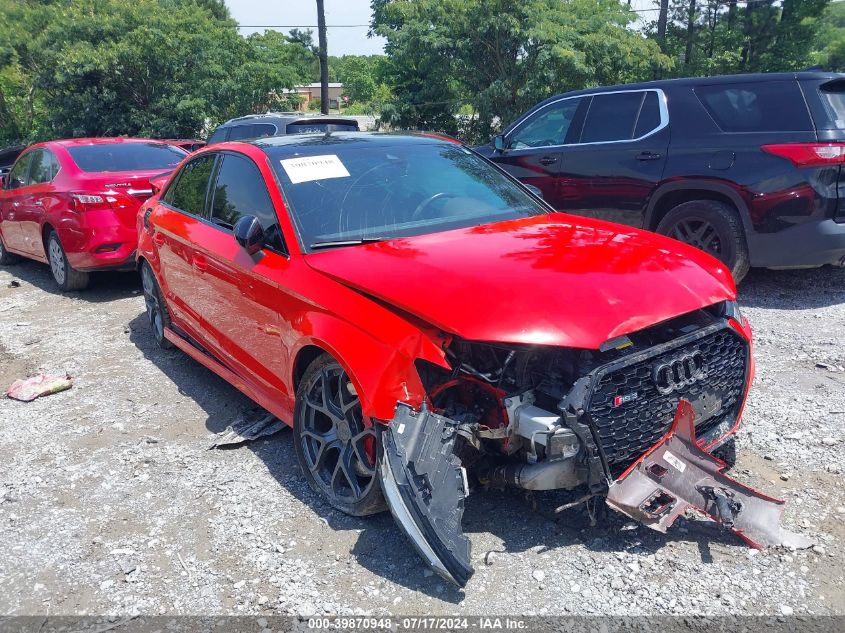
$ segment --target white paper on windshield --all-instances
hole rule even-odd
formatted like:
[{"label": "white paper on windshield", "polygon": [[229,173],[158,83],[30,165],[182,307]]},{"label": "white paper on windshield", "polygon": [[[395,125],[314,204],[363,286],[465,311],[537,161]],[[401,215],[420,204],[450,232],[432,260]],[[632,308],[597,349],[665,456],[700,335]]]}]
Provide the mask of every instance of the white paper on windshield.
[{"label": "white paper on windshield", "polygon": [[326,179],[347,177],[351,175],[336,155],[321,155],[319,156],[309,156],[280,160],[281,165],[293,184]]}]

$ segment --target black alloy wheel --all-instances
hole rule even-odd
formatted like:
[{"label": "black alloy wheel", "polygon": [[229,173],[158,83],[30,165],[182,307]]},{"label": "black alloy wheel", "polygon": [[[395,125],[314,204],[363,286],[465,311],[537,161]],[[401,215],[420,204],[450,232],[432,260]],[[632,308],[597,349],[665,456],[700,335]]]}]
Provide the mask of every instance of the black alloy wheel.
[{"label": "black alloy wheel", "polygon": [[377,429],[373,422],[363,416],[359,396],[341,365],[326,353],[315,360],[306,371],[297,390],[294,426],[295,447],[298,459],[310,486],[336,508],[351,515],[362,516],[383,510],[385,506],[378,477],[377,451]]}]

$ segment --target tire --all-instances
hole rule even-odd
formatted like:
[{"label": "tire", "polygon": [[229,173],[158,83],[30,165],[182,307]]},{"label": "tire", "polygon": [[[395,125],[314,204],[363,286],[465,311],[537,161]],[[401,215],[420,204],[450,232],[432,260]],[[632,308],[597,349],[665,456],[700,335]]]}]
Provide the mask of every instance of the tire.
[{"label": "tire", "polygon": [[724,203],[711,200],[692,200],[678,205],[669,211],[656,228],[657,232],[694,246],[712,255],[727,265],[732,272],[735,282],[739,283],[747,273],[750,267],[749,254],[741,221],[733,208]]},{"label": "tire", "polygon": [[152,333],[157,345],[162,349],[171,349],[174,345],[164,336],[164,330],[171,327],[171,320],[159,286],[150,265],[145,260],[141,266],[141,279],[146,309]]},{"label": "tire", "polygon": [[309,365],[297,389],[293,427],[295,449],[298,461],[311,488],[336,509],[353,516],[363,516],[380,512],[386,509],[378,475],[378,433],[375,424],[362,416],[360,403],[345,372],[338,362],[328,354],[323,354]]},{"label": "tire", "polygon": [[89,283],[90,277],[88,273],[75,270],[69,264],[67,257],[56,232],[52,230],[48,236],[46,243],[46,251],[50,269],[54,279],[62,292],[86,289]]},{"label": "tire", "polygon": [[21,259],[20,257],[6,250],[4,243],[3,245],[2,237],[0,237],[0,265],[6,266],[11,265],[18,263]]}]

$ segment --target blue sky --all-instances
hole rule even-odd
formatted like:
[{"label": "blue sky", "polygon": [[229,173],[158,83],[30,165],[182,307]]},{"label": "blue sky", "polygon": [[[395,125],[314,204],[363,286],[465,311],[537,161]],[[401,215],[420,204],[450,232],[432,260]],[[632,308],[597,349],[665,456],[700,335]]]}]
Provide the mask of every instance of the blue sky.
[{"label": "blue sky", "polygon": [[[314,26],[316,43],[316,0],[225,0],[234,18],[242,25],[281,25],[285,27],[277,29],[286,33],[290,29],[289,25]],[[353,28],[328,28],[328,49],[330,55],[357,54],[378,54],[383,52],[383,38],[367,38],[368,26],[361,26]],[[370,0],[325,0],[326,20],[328,25],[368,25],[371,17]],[[264,28],[243,28],[240,33],[263,32]]]}]

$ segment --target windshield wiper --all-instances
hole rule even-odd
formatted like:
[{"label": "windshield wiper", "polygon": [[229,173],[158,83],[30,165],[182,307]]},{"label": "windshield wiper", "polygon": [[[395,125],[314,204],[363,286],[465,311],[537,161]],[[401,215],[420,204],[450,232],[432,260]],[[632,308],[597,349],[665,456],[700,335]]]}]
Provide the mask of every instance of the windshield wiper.
[{"label": "windshield wiper", "polygon": [[380,242],[390,238],[384,237],[365,237],[347,240],[317,242],[310,245],[310,249],[315,250],[320,249],[358,245],[367,243]]}]

